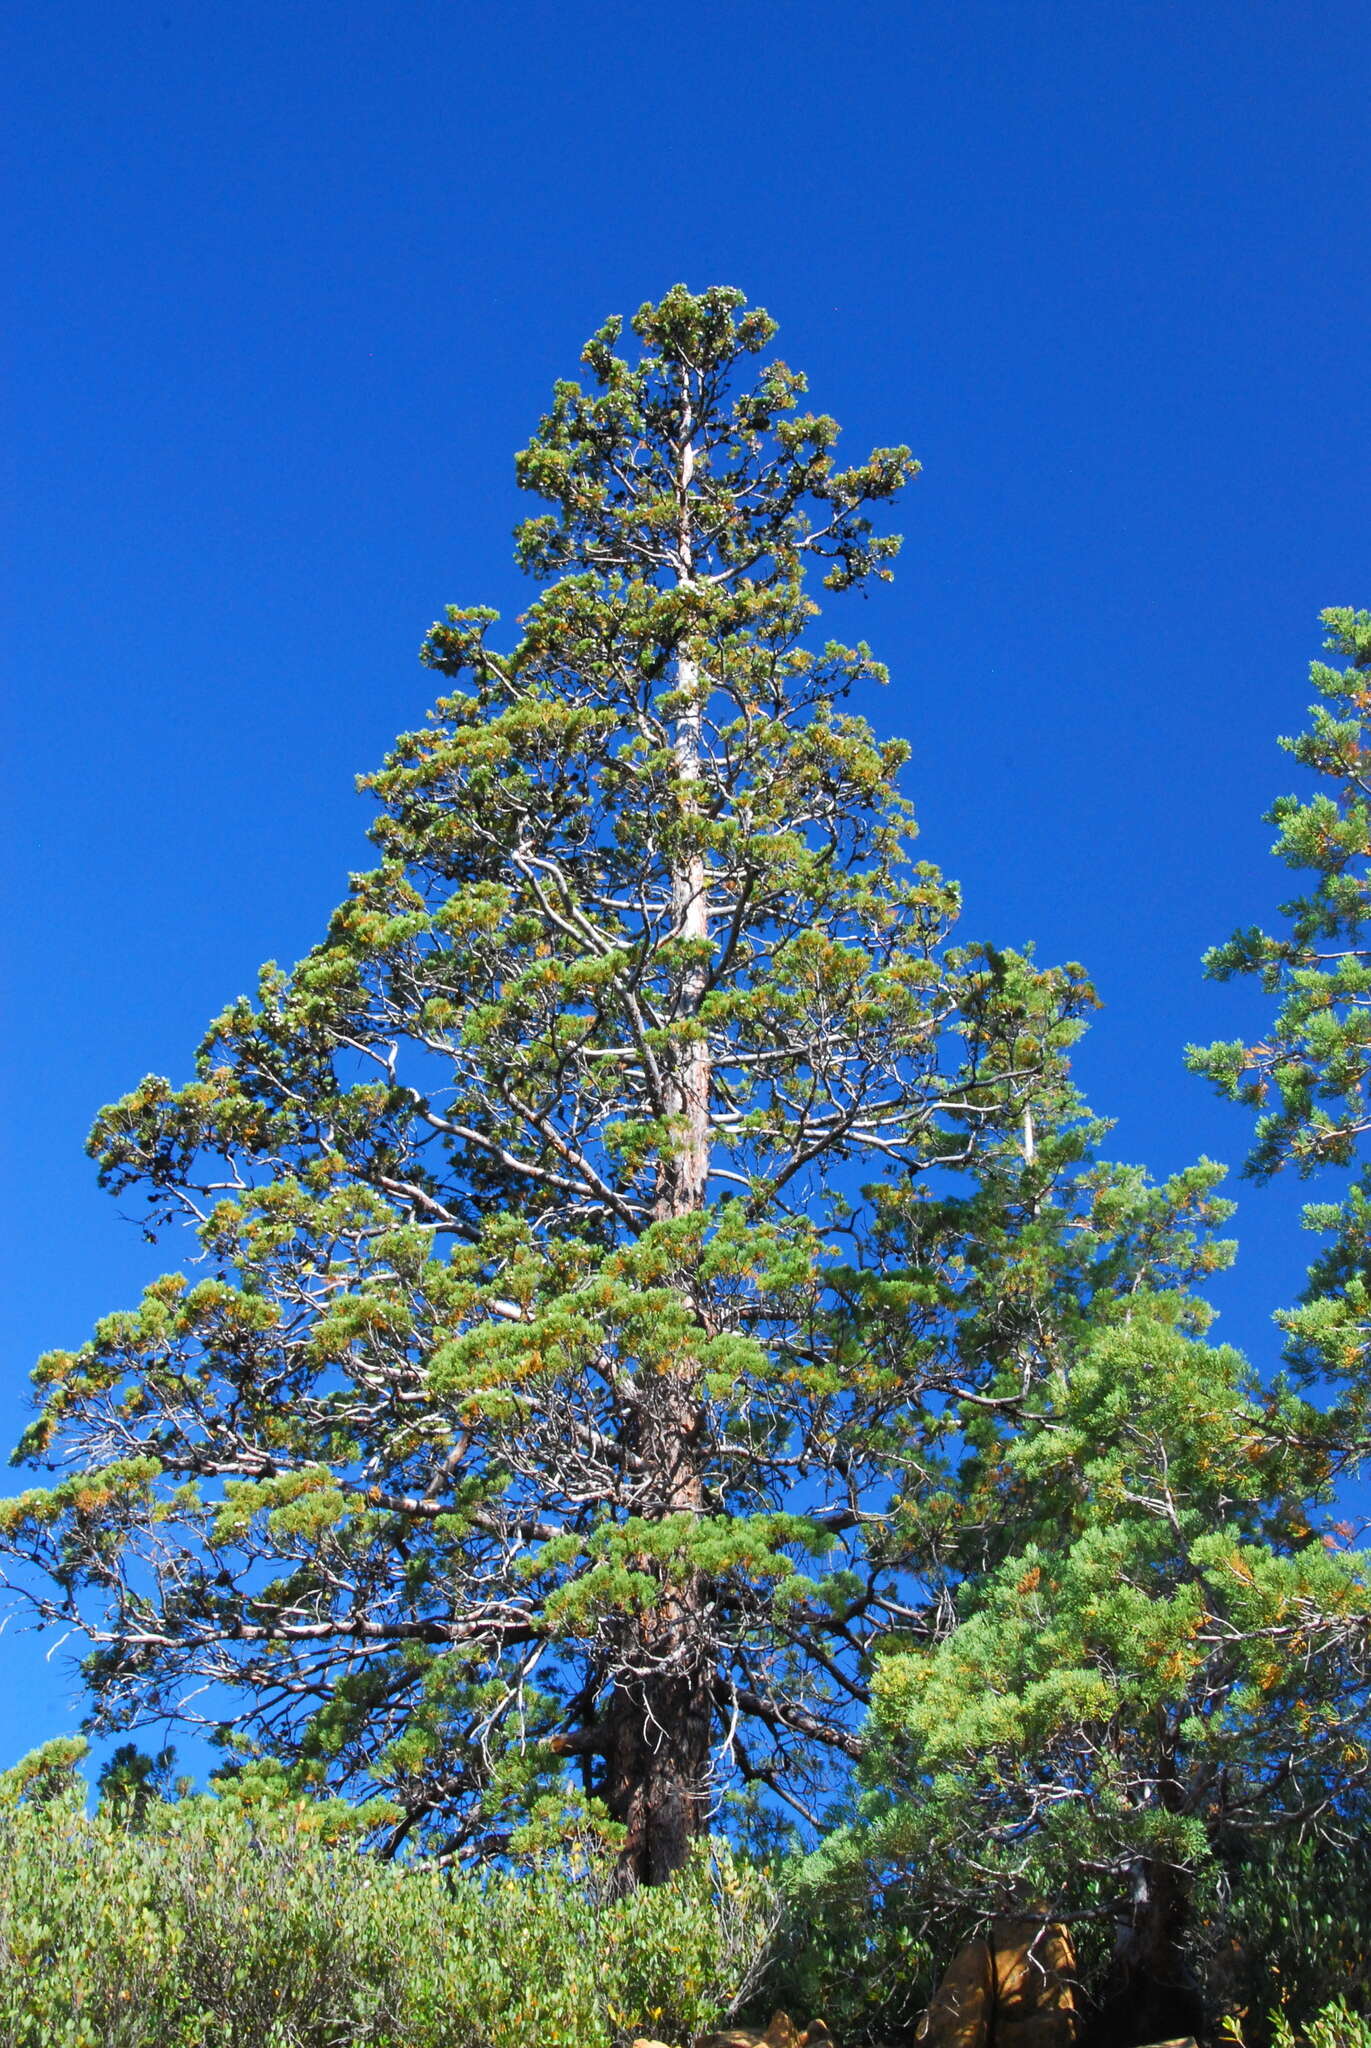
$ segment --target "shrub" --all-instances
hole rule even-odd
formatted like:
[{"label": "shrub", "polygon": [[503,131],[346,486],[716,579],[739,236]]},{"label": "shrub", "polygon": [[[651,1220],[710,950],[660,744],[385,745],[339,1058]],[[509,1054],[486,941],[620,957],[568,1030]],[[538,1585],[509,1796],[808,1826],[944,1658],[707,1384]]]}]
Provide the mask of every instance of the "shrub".
[{"label": "shrub", "polygon": [[681,2040],[735,2010],[755,1982],[775,1925],[774,1889],[762,1874],[713,1844],[669,1885],[616,1897],[602,1862],[574,1853],[530,1871],[471,1878],[385,1864],[333,1840],[308,1802],[251,1811],[208,1797],[148,1806],[136,1830],[108,1811],[89,1817],[73,1794],[0,1804],[0,2036],[9,2048],[532,2048],[610,2048],[640,2032]]},{"label": "shrub", "polygon": [[[1235,1873],[1226,1907],[1215,1916],[1216,1943],[1209,1958],[1220,1991],[1252,2015],[1277,2009],[1279,2017],[1264,2029],[1248,2023],[1248,2039],[1285,2043],[1292,2029],[1321,2048],[1334,2048],[1340,2040],[1371,2046],[1371,1833],[1365,1812],[1352,1817],[1359,1825],[1345,1840],[1248,1842],[1233,1860]],[[1335,2030],[1348,2012],[1361,2014],[1362,2033]]]},{"label": "shrub", "polygon": [[819,1848],[806,1855],[792,1854],[779,1865],[781,1914],[754,2008],[758,2016],[780,2007],[802,2017],[822,2016],[839,2040],[853,2048],[906,2038],[933,1992],[956,1938],[929,1913],[927,1900],[905,1871],[879,1865],[865,1854],[861,1830],[838,1827]]}]

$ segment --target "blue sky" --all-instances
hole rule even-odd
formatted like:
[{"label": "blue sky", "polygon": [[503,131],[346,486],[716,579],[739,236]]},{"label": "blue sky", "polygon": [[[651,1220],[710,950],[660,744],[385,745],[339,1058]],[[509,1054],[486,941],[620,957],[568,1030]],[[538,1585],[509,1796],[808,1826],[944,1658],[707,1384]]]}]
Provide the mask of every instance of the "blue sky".
[{"label": "blue sky", "polygon": [[[672,284],[739,283],[781,321],[780,344],[854,448],[907,439],[926,465],[900,516],[907,543],[896,585],[833,623],[870,639],[893,680],[864,710],[915,745],[908,781],[929,856],[966,885],[966,931],[1087,963],[1107,1004],[1080,1062],[1095,1107],[1117,1119],[1114,1154],[1170,1170],[1202,1152],[1238,1161],[1244,1125],[1180,1069],[1182,1044],[1253,1026],[1260,1005],[1200,980],[1199,954],[1236,923],[1268,916],[1281,887],[1260,813],[1293,776],[1272,742],[1301,723],[1321,606],[1371,603],[1367,514],[1371,28],[1363,4],[875,4],[700,0],[692,7],[454,4],[51,4],[12,12],[0,67],[9,222],[6,934],[3,1435],[18,1434],[31,1359],[130,1299],[161,1262],[95,1184],[81,1144],[94,1110],[149,1069],[183,1076],[203,1023],[271,957],[296,958],[366,855],[367,808],[350,783],[430,701],[416,646],[444,602],[526,603],[508,537],[522,510],[510,459],[591,328]],[[1299,1286],[1298,1189],[1244,1193],[1239,1270],[1222,1286],[1223,1332],[1269,1359],[1269,1315]],[[74,1722],[70,1685],[30,1638],[0,1643],[0,1763]]]}]

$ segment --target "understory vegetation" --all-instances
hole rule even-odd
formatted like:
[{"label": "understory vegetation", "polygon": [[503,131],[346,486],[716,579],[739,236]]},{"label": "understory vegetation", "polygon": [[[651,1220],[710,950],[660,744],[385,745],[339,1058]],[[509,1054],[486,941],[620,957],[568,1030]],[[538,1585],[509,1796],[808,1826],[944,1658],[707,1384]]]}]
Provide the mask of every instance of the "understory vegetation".
[{"label": "understory vegetation", "polygon": [[9,2048],[523,2048],[605,2048],[644,2033],[682,2042],[717,2023],[753,1991],[769,1955],[778,1911],[773,1883],[721,1843],[703,1847],[666,1887],[623,1892],[599,1849],[541,1860],[533,1869],[470,1877],[382,1862],[359,1851],[330,1804],[263,1804],[205,1798],[149,1803],[136,1819],[115,1804],[88,1816],[80,1798],[65,1792],[46,1802],[14,1801],[0,1815],[0,2036]]},{"label": "understory vegetation", "polygon": [[[870,1855],[761,1857],[711,1837],[665,1885],[625,1890],[603,1842],[590,1836],[480,1874],[379,1859],[363,1846],[371,1816],[335,1800],[293,1796],[280,1772],[259,1767],[219,1783],[213,1795],[178,1794],[131,1748],[104,1771],[94,1812],[77,1775],[81,1743],[55,1742],[0,1778],[0,2037],[8,2048],[583,2048],[618,2048],[638,2037],[682,2043],[739,2020],[762,2025],[776,2008],[823,2018],[843,2048],[908,2039],[951,1951],[968,1931],[920,1874]],[[1242,2048],[1368,2048],[1371,1976],[1371,1830],[1340,1846],[1253,1852],[1234,1888],[1211,1887],[1193,1932],[1220,2039]],[[1109,1977],[1109,1942],[1087,1920],[1078,1958],[1087,2011]]]}]

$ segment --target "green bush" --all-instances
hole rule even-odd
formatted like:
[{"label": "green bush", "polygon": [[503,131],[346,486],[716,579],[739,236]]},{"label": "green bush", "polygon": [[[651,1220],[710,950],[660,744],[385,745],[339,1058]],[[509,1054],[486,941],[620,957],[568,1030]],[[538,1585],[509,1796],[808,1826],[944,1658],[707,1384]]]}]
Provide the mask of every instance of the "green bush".
[{"label": "green bush", "polygon": [[[1187,1949],[1215,2037],[1256,2048],[1371,2048],[1371,1816],[1361,1809],[1341,1814],[1342,1837],[1299,1841],[1250,1835],[1222,1839],[1221,1854],[1197,1877]],[[990,1916],[1017,1908],[986,1885],[980,1909],[949,1907],[941,1868],[916,1840],[898,1857],[880,1830],[855,1826],[836,1829],[814,1854],[789,1859],[781,1868],[783,1913],[756,2006],[824,2016],[847,2048],[906,2038],[947,1965]],[[1088,2012],[1107,1994],[1116,1926],[1110,1898],[1118,1892],[1074,1873],[1055,1893],[1067,1908]]]},{"label": "green bush", "polygon": [[[1371,2024],[1338,1998],[1309,2018],[1301,2030],[1296,2031],[1284,2006],[1269,2015],[1262,2037],[1274,2048],[1371,2048]],[[1240,2022],[1235,2019],[1225,2023],[1221,2037],[1228,2048],[1248,2048],[1249,2036]]]},{"label": "green bush", "polygon": [[[1340,1999],[1327,2006],[1309,2022],[1302,2039],[1305,2048],[1371,2048],[1371,2025]],[[1273,2038],[1275,2048],[1295,2048],[1296,2038],[1283,2014],[1278,2017]]]},{"label": "green bush", "polygon": [[781,1868],[783,1911],[756,2006],[759,2015],[779,2007],[804,2018],[822,2016],[845,2048],[907,2037],[940,1977],[938,1943],[915,1895],[896,1884],[882,1885],[879,1875],[857,1857],[841,1853],[847,1844],[837,1836],[834,1843],[808,1857],[793,1857]]},{"label": "green bush", "polygon": [[[1214,1917],[1206,1961],[1220,1997],[1251,2015],[1274,2012],[1278,2017],[1260,2026],[1250,2019],[1244,2028],[1249,2043],[1284,2042],[1292,2025],[1296,2036],[1329,2048],[1341,2040],[1371,2046],[1371,1818],[1363,1811],[1347,1817],[1349,1832],[1345,1840],[1247,1841],[1233,1857],[1230,1895]],[[1345,2023],[1339,2015],[1360,2015],[1361,2033],[1335,2031]]]},{"label": "green bush", "polygon": [[386,1865],[330,1838],[328,1812],[300,1803],[254,1810],[207,1798],[149,1805],[135,1830],[115,1810],[88,1816],[73,1794],[0,1804],[0,2037],[8,2048],[583,2048],[610,2048],[640,2032],[680,2041],[735,2011],[757,1979],[776,1919],[775,1895],[766,1877],[714,1844],[667,1887],[615,1897],[600,1862],[571,1855],[527,1873],[468,1878]]}]

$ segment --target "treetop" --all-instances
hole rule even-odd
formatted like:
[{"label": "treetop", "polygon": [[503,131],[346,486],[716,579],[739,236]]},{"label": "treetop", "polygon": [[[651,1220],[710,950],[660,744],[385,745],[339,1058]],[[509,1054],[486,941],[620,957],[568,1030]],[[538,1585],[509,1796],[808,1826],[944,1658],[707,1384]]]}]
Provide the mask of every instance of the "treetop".
[{"label": "treetop", "polygon": [[642,350],[634,362],[616,352],[625,324],[617,317],[603,324],[581,352],[596,389],[566,379],[555,386],[552,408],[515,464],[519,483],[557,508],[523,522],[516,532],[516,557],[531,574],[547,578],[575,565],[635,579],[725,586],[793,584],[805,556],[827,563],[827,587],[845,590],[888,575],[900,537],[875,535],[863,508],[892,497],[920,468],[905,446],[876,448],[861,465],[839,469],[833,454],[840,430],[829,416],[797,411],[807,380],[778,359],[766,364],[741,388],[740,370],[776,335],[776,323],[735,288],[715,287],[697,295],[677,284],[656,305],[645,303],[630,324]]}]

